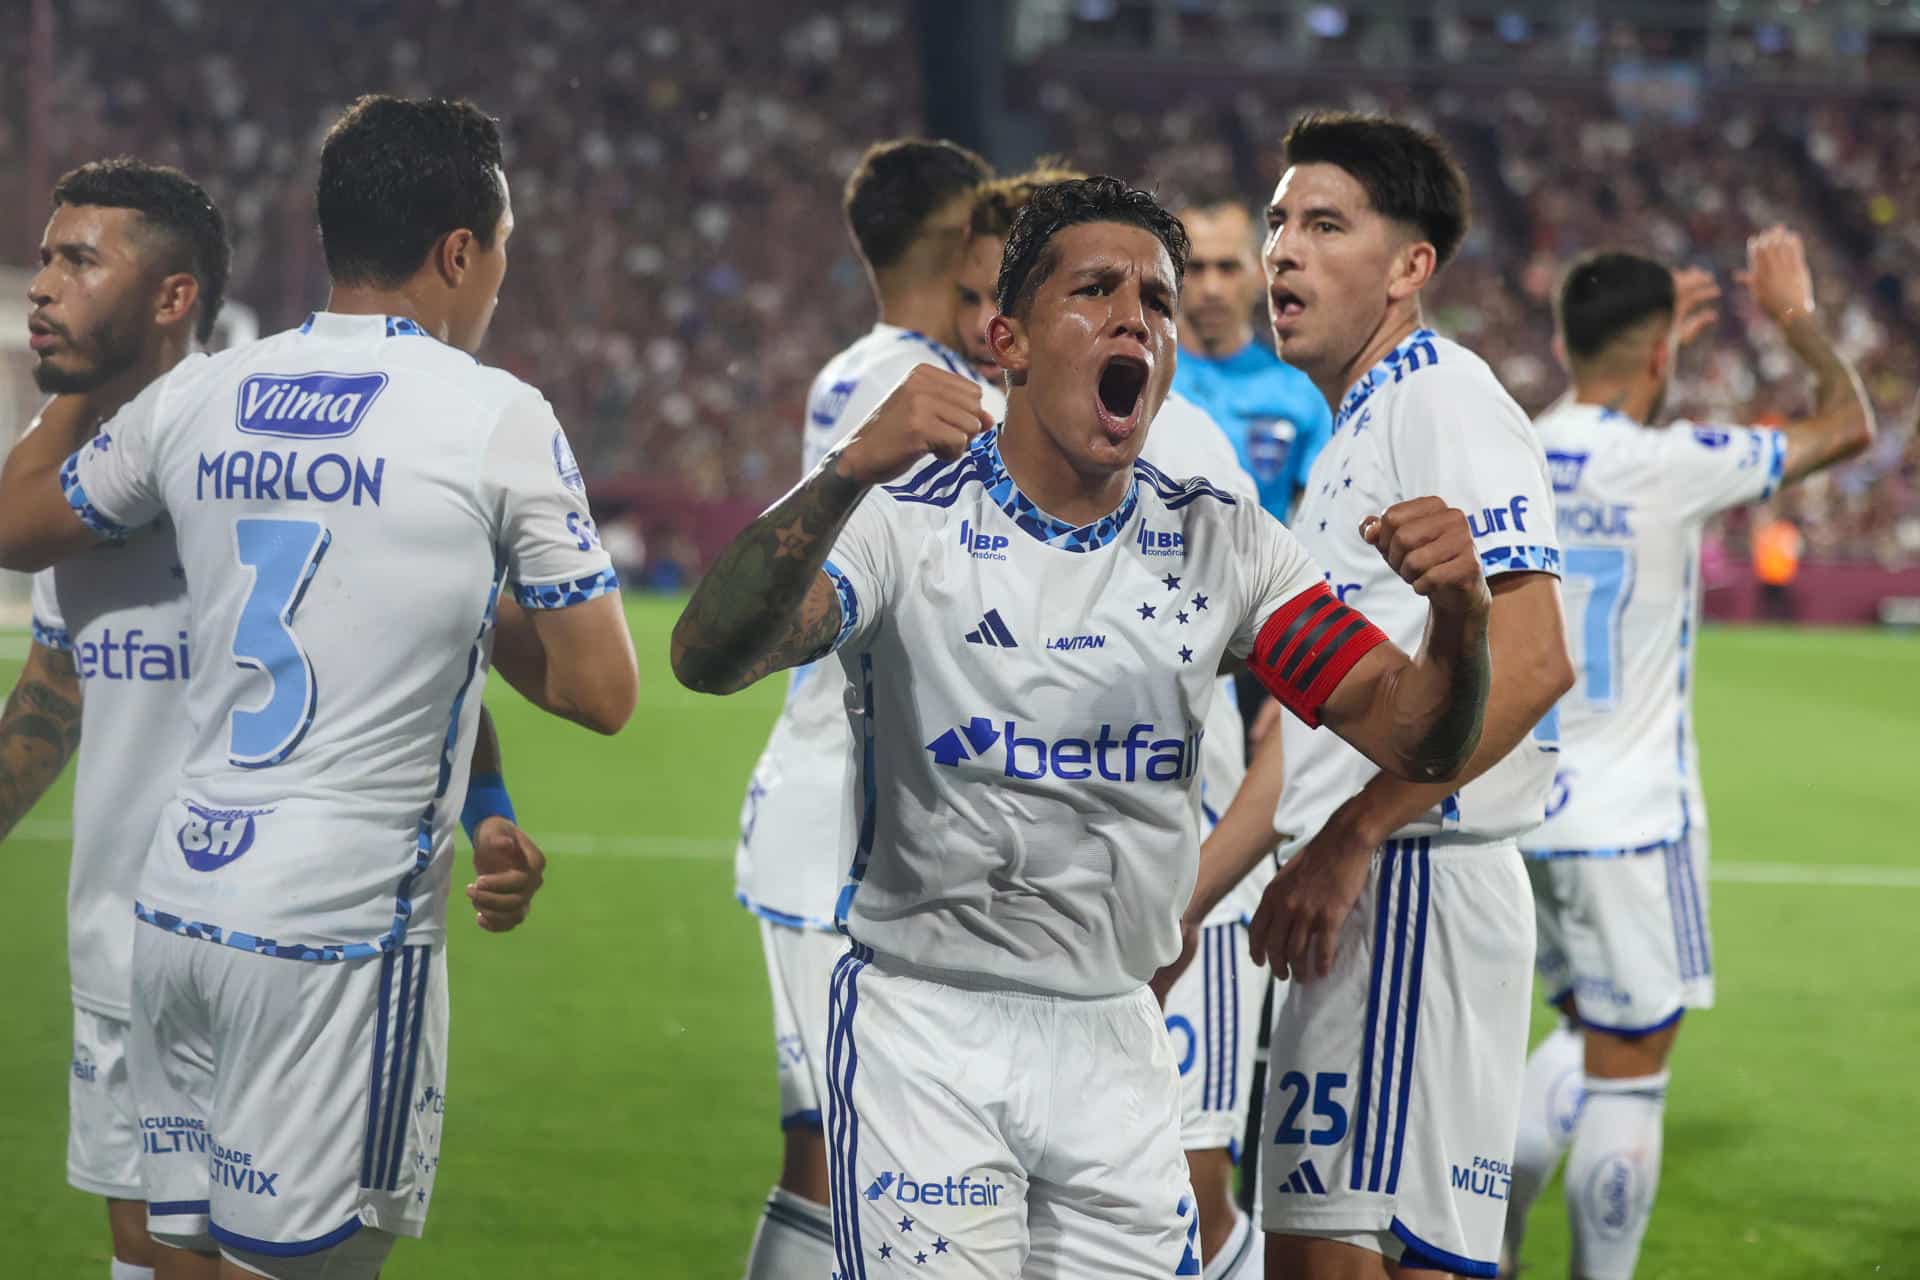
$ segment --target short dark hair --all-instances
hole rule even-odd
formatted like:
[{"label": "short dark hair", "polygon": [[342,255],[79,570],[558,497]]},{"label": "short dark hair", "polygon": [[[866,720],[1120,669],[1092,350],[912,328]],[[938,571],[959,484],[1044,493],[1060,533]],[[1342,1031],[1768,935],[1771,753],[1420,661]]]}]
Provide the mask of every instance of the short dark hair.
[{"label": "short dark hair", "polygon": [[1373,208],[1386,217],[1418,229],[1435,250],[1439,267],[1450,261],[1465,236],[1470,220],[1470,197],[1466,177],[1444,142],[1433,134],[1385,116],[1342,112],[1308,113],[1294,124],[1285,138],[1285,165],[1329,164],[1342,169],[1363,187]]},{"label": "short dark hair", "polygon": [[195,333],[202,344],[209,340],[224,300],[232,258],[223,215],[204,189],[179,169],[123,156],[86,163],[60,176],[51,193],[54,206],[91,206],[133,209],[166,243],[166,252],[159,264],[167,273],[184,272],[193,276],[199,287]]},{"label": "short dark hair", "polygon": [[1189,240],[1181,222],[1149,193],[1108,175],[1056,183],[1038,188],[1016,217],[1008,237],[996,288],[996,303],[1003,314],[1024,314],[1036,291],[1056,266],[1051,244],[1059,232],[1076,225],[1108,221],[1140,227],[1158,237],[1172,261],[1176,289],[1184,277],[1189,251]]},{"label": "short dark hair", "polygon": [[1638,254],[1605,249],[1581,256],[1567,269],[1554,298],[1555,321],[1571,360],[1586,361],[1603,354],[1616,340],[1653,318],[1671,318],[1676,308],[1676,292],[1672,275],[1667,266]]},{"label": "short dark hair", "polygon": [[907,138],[876,143],[869,147],[847,181],[842,202],[847,222],[861,255],[874,270],[884,270],[897,264],[916,239],[929,215],[991,177],[993,170],[981,156],[950,141]]},{"label": "short dark hair", "polygon": [[1022,173],[988,180],[976,189],[969,227],[971,234],[1004,239],[1010,235],[1014,221],[1039,188],[1061,182],[1085,178],[1087,174],[1071,168],[1063,158],[1048,155],[1036,161],[1033,167]]},{"label": "short dark hair", "polygon": [[483,249],[493,245],[507,201],[498,171],[503,168],[503,147],[497,121],[468,101],[436,98],[406,99],[368,94],[357,99],[328,131],[322,148],[317,195],[317,213],[323,249],[332,279],[342,283],[396,285],[417,273],[432,246],[446,234],[462,228],[470,230]]}]

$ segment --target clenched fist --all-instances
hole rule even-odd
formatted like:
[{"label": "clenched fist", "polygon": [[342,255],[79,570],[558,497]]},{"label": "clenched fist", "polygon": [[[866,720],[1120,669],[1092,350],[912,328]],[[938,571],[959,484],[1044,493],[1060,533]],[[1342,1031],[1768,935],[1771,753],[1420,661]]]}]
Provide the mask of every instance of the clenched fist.
[{"label": "clenched fist", "polygon": [[1359,527],[1362,538],[1377,549],[1394,571],[1436,609],[1457,614],[1486,613],[1490,608],[1491,598],[1465,513],[1430,495],[1395,504],[1378,516],[1368,516]]},{"label": "clenched fist", "polygon": [[929,455],[948,460],[959,458],[978,434],[994,425],[991,415],[983,409],[980,385],[964,376],[923,363],[910,372],[847,439],[834,463],[840,475],[863,484],[881,484],[895,479]]}]

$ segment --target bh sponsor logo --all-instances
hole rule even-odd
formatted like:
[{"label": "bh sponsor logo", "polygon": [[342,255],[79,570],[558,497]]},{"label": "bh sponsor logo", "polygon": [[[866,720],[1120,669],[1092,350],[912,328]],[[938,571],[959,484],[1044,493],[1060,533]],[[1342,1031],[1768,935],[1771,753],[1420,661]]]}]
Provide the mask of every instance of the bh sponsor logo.
[{"label": "bh sponsor logo", "polygon": [[215,1141],[210,1144],[209,1175],[215,1185],[230,1188],[248,1195],[277,1199],[277,1172],[268,1173],[256,1168],[253,1153],[225,1147]]},{"label": "bh sponsor logo", "polygon": [[969,520],[963,519],[960,534],[960,543],[974,559],[1003,561],[1007,559],[1005,551],[1010,541],[1009,536],[990,534],[973,528]]},{"label": "bh sponsor logo", "polygon": [[338,438],[353,434],[389,380],[384,373],[348,374],[317,372],[297,375],[258,374],[246,378],[241,385],[237,408],[237,427],[241,433],[296,439]]},{"label": "bh sponsor logo", "polygon": [[1557,524],[1561,532],[1590,537],[1631,537],[1633,532],[1630,526],[1631,504],[1562,504],[1557,511]]},{"label": "bh sponsor logo", "polygon": [[1144,554],[1151,556],[1181,557],[1185,552],[1183,532],[1172,530],[1156,530],[1144,523],[1135,537],[1136,544]]},{"label": "bh sponsor logo", "polygon": [[1525,515],[1529,506],[1525,495],[1516,495],[1503,507],[1486,507],[1478,516],[1469,516],[1470,534],[1477,539],[1486,538],[1497,532],[1526,532]]},{"label": "bh sponsor logo", "polygon": [[1509,1197],[1511,1168],[1505,1163],[1484,1157],[1475,1156],[1470,1166],[1453,1165],[1451,1171],[1452,1189],[1498,1201],[1506,1201]]},{"label": "bh sponsor logo", "polygon": [[1111,782],[1186,781],[1197,773],[1204,730],[1191,724],[1180,738],[1167,736],[1152,722],[1137,722],[1117,733],[1113,724],[1102,724],[1093,737],[1065,736],[1051,739],[1035,734],[1025,734],[1016,720],[995,721],[977,715],[963,725],[948,730],[926,745],[936,764],[953,769],[970,760],[992,770],[991,752],[1001,752],[1000,772],[1009,779],[1035,780],[1047,777],[1073,781],[1095,778]]},{"label": "bh sponsor logo", "polygon": [[256,822],[259,817],[272,813],[274,809],[210,809],[188,801],[185,805],[189,817],[177,832],[177,842],[189,866],[196,871],[208,872],[215,871],[241,857],[253,846],[257,832]]},{"label": "bh sponsor logo", "polygon": [[904,1172],[883,1171],[872,1181],[863,1194],[870,1203],[890,1196],[895,1203],[902,1205],[941,1205],[991,1207],[999,1204],[1006,1185],[973,1174],[949,1175],[943,1179],[919,1180]]}]

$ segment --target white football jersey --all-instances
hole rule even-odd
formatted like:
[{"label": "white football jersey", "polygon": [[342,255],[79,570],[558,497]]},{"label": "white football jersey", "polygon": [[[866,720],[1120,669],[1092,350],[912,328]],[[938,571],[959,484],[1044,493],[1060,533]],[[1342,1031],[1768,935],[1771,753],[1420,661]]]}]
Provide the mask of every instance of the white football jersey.
[{"label": "white football jersey", "polygon": [[193,355],[139,394],[61,472],[70,503],[97,532],[117,537],[166,513],[171,519],[191,602],[190,748],[141,873],[136,913],[151,924],[264,954],[324,961],[368,955],[441,936],[452,846],[491,647],[494,597],[506,581],[526,608],[562,608],[616,589],[609,559],[595,537],[579,469],[548,404],[532,387],[428,336],[409,319],[317,313],[299,328],[210,357]]},{"label": "white football jersey", "polygon": [[[837,664],[829,660],[792,669],[784,704],[751,777],[743,806],[735,860],[736,895],[741,903],[765,918],[795,927],[833,928],[833,906],[852,854],[855,830],[847,796],[853,746],[843,706],[842,683]],[[814,381],[808,396],[803,441],[803,475],[810,473],[827,451],[863,422],[916,366],[929,364],[971,377],[982,386],[982,406],[997,419],[1004,415],[1005,395],[997,385],[979,378],[965,358],[916,331],[880,323],[828,363]]]},{"label": "white football jersey", "polygon": [[192,662],[186,582],[169,525],[161,521],[122,542],[108,544],[33,576],[33,639],[71,655],[82,688],[82,731],[76,767],[68,896],[68,949],[72,998],[77,1007],[120,1020],[129,1017],[135,888],[162,809],[171,797],[190,742],[185,702]]},{"label": "white football jersey", "polygon": [[1537,424],[1552,473],[1564,559],[1562,591],[1577,682],[1557,706],[1562,753],[1544,824],[1521,842],[1534,856],[1632,854],[1678,839],[1698,823],[1689,684],[1693,637],[1698,628],[1700,545],[1704,523],[1720,510],[1765,499],[1779,484],[1786,453],[1784,434],[1771,429],[1677,424],[1649,428],[1601,406],[1566,403],[1544,414]]},{"label": "white football jersey", "polygon": [[[1416,653],[1428,622],[1428,605],[1359,534],[1362,520],[1402,501],[1434,495],[1466,513],[1487,577],[1527,570],[1559,575],[1562,555],[1553,522],[1553,499],[1544,453],[1527,417],[1478,355],[1423,328],[1391,352],[1350,389],[1335,416],[1333,436],[1315,462],[1292,526],[1301,543],[1321,566],[1338,598],[1362,612],[1405,652]],[[1505,758],[1396,834],[1401,837],[1450,833],[1477,841],[1513,837],[1540,822],[1558,754],[1549,718]],[[1288,839],[1282,856],[1288,856],[1317,833],[1339,805],[1360,791],[1379,770],[1359,752],[1330,735],[1309,735],[1289,721],[1283,727],[1287,782],[1274,821]]]},{"label": "white football jersey", "polygon": [[1190,894],[1197,867],[1201,757],[1223,657],[1248,653],[1266,620],[1295,598],[1325,597],[1320,573],[1288,532],[1256,505],[1200,480],[1182,483],[1141,462],[1123,504],[1096,523],[1074,528],[1044,513],[1018,490],[1001,457],[998,430],[983,433],[961,460],[932,463],[863,499],[833,548],[826,571],[839,592],[843,624],[837,643],[858,750],[857,839],[836,915],[856,941],[943,980],[1089,998],[1136,989],[1178,951],[1177,919]]}]

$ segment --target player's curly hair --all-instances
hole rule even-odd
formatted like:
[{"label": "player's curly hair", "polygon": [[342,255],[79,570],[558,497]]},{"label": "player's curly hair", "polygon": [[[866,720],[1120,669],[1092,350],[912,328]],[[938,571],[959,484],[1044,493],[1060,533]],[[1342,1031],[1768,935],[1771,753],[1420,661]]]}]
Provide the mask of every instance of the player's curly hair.
[{"label": "player's curly hair", "polygon": [[321,240],[330,274],[336,282],[393,286],[407,280],[420,269],[433,245],[450,232],[469,229],[483,250],[492,248],[507,204],[502,181],[503,147],[497,121],[467,100],[403,99],[385,95],[366,95],[356,100],[328,131],[322,149],[316,202]]},{"label": "player's curly hair", "polygon": [[143,225],[157,233],[158,264],[164,272],[192,274],[199,288],[194,332],[201,343],[209,341],[224,300],[230,269],[231,252],[223,215],[204,189],[179,169],[123,156],[86,163],[61,176],[52,190],[53,206],[90,206],[133,209],[140,214]]},{"label": "player's curly hair", "polygon": [[1414,228],[1436,249],[1436,270],[1449,262],[1466,235],[1471,215],[1469,189],[1465,175],[1444,142],[1435,135],[1387,116],[1345,112],[1318,112],[1301,117],[1288,132],[1284,144],[1286,165],[1330,164],[1346,172],[1363,187],[1375,212]]},{"label": "player's curly hair", "polygon": [[1569,266],[1554,297],[1554,318],[1570,359],[1582,364],[1604,354],[1617,340],[1653,319],[1671,320],[1676,308],[1676,292],[1672,274],[1665,265],[1641,255],[1615,250],[1601,250],[1582,255]]},{"label": "player's curly hair", "polygon": [[1035,191],[1044,186],[1087,178],[1089,174],[1070,168],[1062,157],[1049,156],[1041,158],[1026,172],[989,180],[976,188],[970,226],[971,234],[1004,239],[1009,236],[1015,219],[1030,202]]},{"label": "player's curly hair", "polygon": [[1184,276],[1190,246],[1183,224],[1147,191],[1131,187],[1117,178],[1105,175],[1040,186],[1012,222],[995,291],[997,307],[1007,315],[1025,315],[1036,291],[1057,265],[1051,242],[1061,231],[1078,224],[1113,222],[1140,227],[1158,238],[1172,260],[1176,289]]},{"label": "player's curly hair", "polygon": [[901,138],[870,145],[848,179],[843,198],[844,216],[861,255],[876,272],[897,265],[918,237],[928,216],[991,177],[993,170],[981,156],[950,141]]}]

